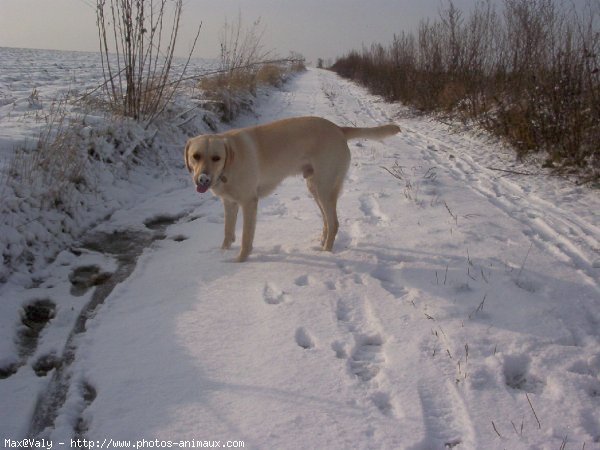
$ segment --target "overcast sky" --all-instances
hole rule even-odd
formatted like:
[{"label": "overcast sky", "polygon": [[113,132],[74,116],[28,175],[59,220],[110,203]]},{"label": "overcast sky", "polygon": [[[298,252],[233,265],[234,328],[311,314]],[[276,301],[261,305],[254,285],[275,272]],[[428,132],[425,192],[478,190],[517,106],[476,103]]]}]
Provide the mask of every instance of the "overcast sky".
[{"label": "overcast sky", "polygon": [[[219,32],[226,19],[235,21],[240,11],[245,23],[249,24],[260,17],[266,29],[263,41],[266,47],[274,49],[279,56],[287,56],[290,51],[300,52],[310,61],[315,61],[319,57],[326,59],[342,55],[349,50],[376,42],[389,43],[396,32],[414,30],[421,18],[435,17],[443,0],[184,0],[184,12],[177,54],[185,55],[190,47],[195,30],[201,21],[203,25],[195,55],[199,57],[216,57],[219,51]],[[0,47],[14,47],[95,51],[99,50],[94,6],[97,0],[0,0]],[[454,0],[455,5],[467,12],[476,0]],[[491,0],[497,4],[501,0]]]}]

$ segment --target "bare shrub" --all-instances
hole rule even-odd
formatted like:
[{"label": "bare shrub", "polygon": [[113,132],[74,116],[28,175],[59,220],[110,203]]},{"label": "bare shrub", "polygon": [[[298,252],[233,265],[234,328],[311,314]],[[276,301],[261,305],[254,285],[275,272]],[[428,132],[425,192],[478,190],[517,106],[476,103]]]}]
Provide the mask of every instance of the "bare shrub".
[{"label": "bare shrub", "polygon": [[[174,93],[178,83],[169,81],[183,6],[183,0],[97,0],[96,11],[105,90],[112,107],[116,112],[135,119],[150,121],[162,112]],[[188,64],[199,34],[199,29],[188,59]],[[171,11],[167,6],[172,3]],[[186,65],[181,76],[185,73]],[[165,24],[170,20],[170,25]]]}]

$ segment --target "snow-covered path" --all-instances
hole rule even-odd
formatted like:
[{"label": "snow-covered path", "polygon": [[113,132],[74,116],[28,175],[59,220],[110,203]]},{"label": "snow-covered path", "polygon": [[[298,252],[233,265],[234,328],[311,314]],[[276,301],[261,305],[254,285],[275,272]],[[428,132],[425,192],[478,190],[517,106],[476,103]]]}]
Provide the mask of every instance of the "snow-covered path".
[{"label": "snow-covered path", "polygon": [[[398,115],[398,107],[385,103],[327,71],[309,70],[263,101],[256,117],[243,118],[236,127],[292,116],[319,115],[342,125],[370,126],[395,121],[404,132],[383,142],[352,142],[353,159],[339,207],[340,231],[332,254],[317,250],[321,218],[300,177],[287,180],[274,194],[260,203],[253,253],[246,264],[233,263],[239,241],[231,251],[221,252],[223,217],[221,203],[207,194],[198,197],[184,173],[163,192],[114,217],[101,231],[148,231],[143,224],[154,218],[173,218],[163,238],[145,249],[130,277],[118,284],[70,344],[76,348],[74,359],[66,370],[67,392],[47,430],[32,429],[28,417],[42,407],[19,389],[27,373],[0,381],[0,392],[13,402],[22,397],[23,413],[3,422],[5,433],[35,434],[62,443],[74,436],[101,443],[113,439],[174,441],[191,440],[245,441],[245,448],[493,449],[543,448],[600,448],[600,317],[598,197],[584,190],[547,190],[502,176],[487,167],[485,153],[473,149],[483,144],[463,135],[448,135],[432,122]],[[38,288],[47,296],[67,293],[65,272],[92,259],[106,271],[115,271],[115,262],[87,250],[81,258],[57,261],[53,279]],[[47,348],[36,350],[38,355],[60,345],[61,325],[73,320],[74,310],[58,309],[46,332]],[[53,381],[52,374],[39,378],[31,372],[29,387],[42,393]]]}]

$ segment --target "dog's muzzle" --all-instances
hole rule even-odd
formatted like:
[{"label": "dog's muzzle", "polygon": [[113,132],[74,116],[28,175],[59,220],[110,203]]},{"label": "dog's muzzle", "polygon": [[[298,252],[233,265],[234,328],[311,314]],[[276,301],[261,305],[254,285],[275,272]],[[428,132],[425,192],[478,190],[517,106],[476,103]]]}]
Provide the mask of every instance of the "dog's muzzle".
[{"label": "dog's muzzle", "polygon": [[196,182],[196,189],[198,193],[204,193],[210,188],[211,182],[211,178],[209,175],[202,173],[198,178]]}]

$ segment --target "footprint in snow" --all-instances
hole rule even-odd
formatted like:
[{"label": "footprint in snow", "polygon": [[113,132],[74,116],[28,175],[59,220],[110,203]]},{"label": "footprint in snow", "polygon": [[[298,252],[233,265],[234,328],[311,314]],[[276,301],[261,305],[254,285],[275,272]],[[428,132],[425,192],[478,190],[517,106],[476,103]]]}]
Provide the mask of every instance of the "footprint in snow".
[{"label": "footprint in snow", "polygon": [[299,287],[307,286],[313,283],[313,278],[306,274],[296,278],[295,282],[296,286],[301,286]]},{"label": "footprint in snow", "polygon": [[344,262],[337,262],[336,264],[341,271],[345,274],[351,274],[353,273],[353,269],[345,264]]},{"label": "footprint in snow", "polygon": [[363,276],[360,274],[354,274],[353,279],[354,283],[358,285],[362,285],[366,284],[364,282]]},{"label": "footprint in snow", "polygon": [[402,268],[402,264],[392,267],[385,265],[378,265],[370,274],[373,278],[379,281],[382,288],[397,299],[404,297],[408,292],[401,283],[400,275],[400,271]]},{"label": "footprint in snow", "polygon": [[391,396],[385,392],[378,391],[372,394],[370,398],[373,403],[383,415],[388,416],[393,416],[394,410],[393,406],[391,403]]},{"label": "footprint in snow", "polygon": [[379,203],[375,196],[371,195],[363,195],[360,199],[360,209],[363,214],[368,222],[372,224],[380,224],[389,222],[389,218],[386,214],[381,211]]},{"label": "footprint in snow", "polygon": [[508,354],[504,356],[503,365],[503,373],[506,386],[507,386],[513,389],[530,393],[538,393],[542,391],[545,385],[544,381],[534,375],[530,372],[531,360],[529,356],[522,354]]},{"label": "footprint in snow", "polygon": [[347,354],[346,350],[345,345],[342,341],[336,341],[331,344],[332,349],[335,353],[336,358],[340,359],[344,359],[347,358]]},{"label": "footprint in snow", "polygon": [[279,304],[283,302],[289,301],[289,296],[274,284],[269,282],[266,282],[263,291],[263,297],[264,301],[268,304],[275,305]]},{"label": "footprint in snow", "polygon": [[304,327],[301,327],[296,330],[295,338],[297,345],[304,349],[310,349],[315,347],[315,341],[313,337],[308,332]]},{"label": "footprint in snow", "polygon": [[367,382],[376,377],[380,371],[381,365],[385,363],[385,358],[382,351],[383,339],[379,334],[373,335],[356,336],[356,345],[349,360],[349,365],[351,373],[358,377],[362,381]]},{"label": "footprint in snow", "polygon": [[349,322],[351,318],[352,309],[343,301],[339,299],[336,305],[336,317],[338,321],[343,322]]},{"label": "footprint in snow", "polygon": [[325,286],[328,290],[335,291],[337,288],[336,283],[332,281],[327,281],[323,284],[325,284]]}]

